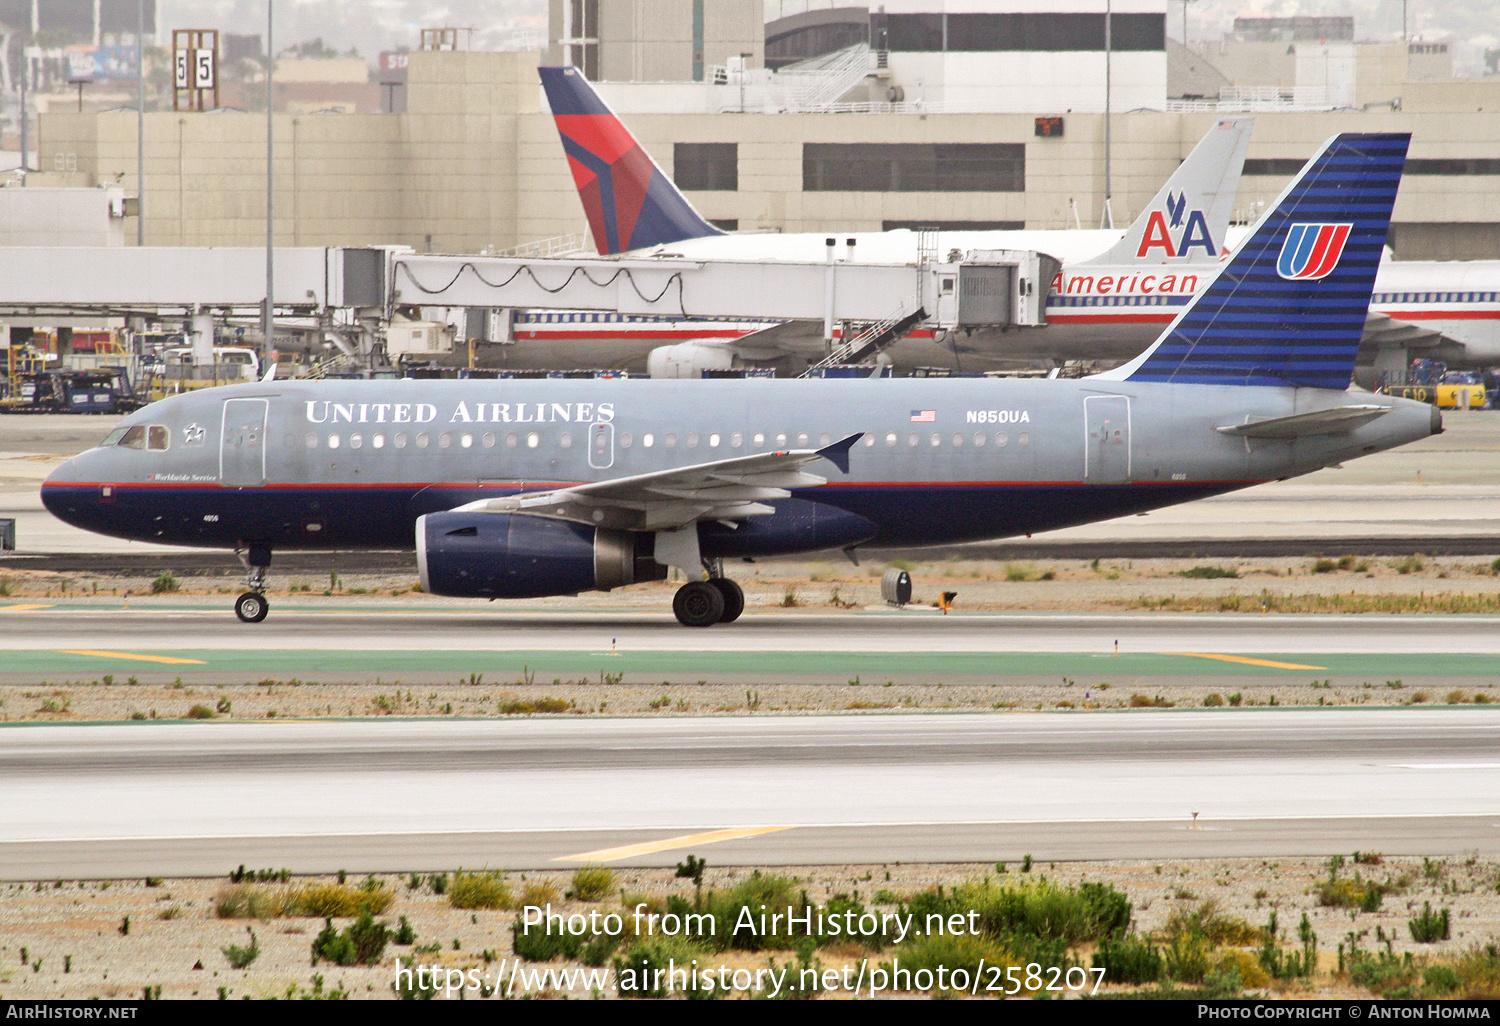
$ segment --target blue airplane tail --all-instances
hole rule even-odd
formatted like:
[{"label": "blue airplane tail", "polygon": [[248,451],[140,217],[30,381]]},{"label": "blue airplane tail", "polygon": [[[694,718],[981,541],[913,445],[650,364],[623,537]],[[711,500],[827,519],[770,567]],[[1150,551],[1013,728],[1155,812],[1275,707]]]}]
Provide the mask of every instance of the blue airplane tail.
[{"label": "blue airplane tail", "polygon": [[541,67],[539,73],[599,254],[611,255],[682,240],[724,234],[703,219],[610,110],[578,70],[570,67]]},{"label": "blue airplane tail", "polygon": [[1244,385],[1283,385],[1345,390],[1349,385],[1410,139],[1407,133],[1345,133],[1330,139],[1294,179],[1219,274],[1150,349],[1120,371],[1106,375],[1137,381]]}]

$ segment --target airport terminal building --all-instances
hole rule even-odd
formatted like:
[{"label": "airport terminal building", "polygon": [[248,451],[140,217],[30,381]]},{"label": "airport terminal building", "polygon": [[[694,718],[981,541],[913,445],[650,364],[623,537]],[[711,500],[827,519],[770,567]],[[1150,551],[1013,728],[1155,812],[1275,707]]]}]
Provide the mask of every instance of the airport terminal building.
[{"label": "airport terminal building", "polygon": [[[599,90],[707,218],[729,229],[791,232],[917,228],[1100,227],[1108,194],[1114,224],[1127,223],[1221,114],[1251,111],[1257,118],[1236,213],[1249,221],[1269,202],[1322,140],[1339,131],[1411,131],[1414,141],[1391,232],[1396,254],[1407,259],[1500,257],[1500,79],[1454,79],[1446,42],[1356,42],[1352,19],[1247,19],[1219,44],[1189,50],[1168,36],[1166,0],[1116,0],[1109,25],[1095,0],[952,4],[915,0],[804,13],[762,25],[760,0],[707,4],[690,0],[555,0],[546,52],[418,51],[409,55],[401,114],[285,113],[276,115],[277,238],[282,245],[405,244],[423,252],[495,252],[585,232],[585,221],[535,72],[541,63],[571,63],[601,79]],[[146,119],[145,239],[148,245],[256,245],[264,240],[264,117],[228,109],[197,113],[150,113]],[[47,113],[40,118],[37,184],[136,188],[136,113]],[[125,219],[123,237],[135,240],[134,219]]]}]

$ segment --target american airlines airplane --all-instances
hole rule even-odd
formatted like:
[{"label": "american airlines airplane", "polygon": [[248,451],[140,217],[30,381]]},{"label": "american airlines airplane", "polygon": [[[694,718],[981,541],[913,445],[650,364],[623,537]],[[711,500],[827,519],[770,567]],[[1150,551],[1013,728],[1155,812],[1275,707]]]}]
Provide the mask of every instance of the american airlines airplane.
[{"label": "american airlines airplane", "polygon": [[[833,238],[837,260],[917,264],[922,239],[914,231],[726,234],[703,219],[576,68],[540,68],[541,79],[598,252],[603,256],[629,253],[635,257],[822,262]],[[1041,251],[1063,263],[1051,289],[1060,293],[1067,273],[1084,270],[1105,294],[1136,298],[1136,314],[1116,317],[1104,336],[1134,324],[1132,355],[1145,347],[1221,261],[1253,118],[1243,117],[1219,120],[1127,230],[944,231],[934,238],[936,255],[1004,249]],[[816,359],[825,351],[820,325],[697,321],[569,311],[517,311],[511,328],[516,348],[506,354],[507,366],[620,365],[643,358],[652,377],[700,377],[703,370],[726,369],[740,360],[769,361],[795,354]],[[1006,356],[1017,336],[935,340],[931,330],[919,330],[886,352],[900,366],[953,363],[954,354]],[[1101,339],[1093,300],[1077,297],[1077,311],[1064,304],[1049,304],[1047,334],[1087,348]]]},{"label": "american airlines airplane", "polygon": [[545,380],[264,381],[175,396],[130,415],[100,445],[65,462],[42,485],[44,505],[70,524],[116,537],[238,550],[248,564],[247,589],[234,604],[239,618],[253,623],[266,617],[265,577],[274,549],[414,547],[425,592],[492,599],[571,594],[660,579],[674,566],[689,578],[674,596],[674,613],[688,627],[727,623],[741,615],[744,594],[724,570],[732,559],[836,548],[946,544],[1033,533],[1140,512],[1300,474],[1422,438],[1442,429],[1439,411],[1423,403],[1347,390],[1409,140],[1405,134],[1346,134],[1330,139],[1256,226],[1213,283],[1198,293],[1152,347],[1122,368],[1083,379],[904,379],[715,381]]},{"label": "american airlines airplane", "polygon": [[[1039,360],[1124,361],[1138,354],[1211,279],[1244,230],[1228,225],[1253,120],[1220,119],[1127,231],[942,232],[938,251],[1004,248],[1044,251],[1062,261],[1049,287],[1045,328],[1005,332],[981,330],[939,339],[920,329],[886,352],[900,366],[938,365],[974,372]],[[576,69],[541,68],[542,79],[599,252],[710,260],[714,257],[820,260],[828,234],[726,235],[703,220]],[[1386,261],[1379,272],[1361,354],[1361,384],[1376,383],[1367,367],[1400,368],[1406,354],[1443,360],[1455,368],[1500,364],[1500,261]],[[666,338],[678,344],[655,350],[647,364],[654,376],[699,376],[703,368],[727,368],[738,351],[760,360],[790,346],[805,348],[821,341],[804,326],[724,325],[532,310],[517,315],[514,334],[519,343],[550,342],[553,360],[598,360],[600,350],[580,343],[606,343],[605,351],[638,355]],[[854,238],[859,260],[916,263],[918,241],[913,231],[838,235],[839,244]],[[1395,359],[1380,359],[1380,350],[1395,352]]]}]

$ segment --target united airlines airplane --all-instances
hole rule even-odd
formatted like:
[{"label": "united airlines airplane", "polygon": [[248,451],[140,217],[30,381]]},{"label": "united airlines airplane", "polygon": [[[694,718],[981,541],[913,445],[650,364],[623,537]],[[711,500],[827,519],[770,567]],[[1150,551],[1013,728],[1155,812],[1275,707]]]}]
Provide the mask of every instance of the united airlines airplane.
[{"label": "united airlines airplane", "polygon": [[265,575],[275,549],[415,547],[424,591],[489,599],[571,594],[663,579],[669,566],[688,576],[673,602],[677,618],[690,627],[733,621],[743,609],[743,593],[724,571],[728,560],[836,548],[945,544],[1032,533],[1131,514],[1304,473],[1422,438],[1442,429],[1439,412],[1427,404],[1347,390],[1410,137],[1396,134],[1347,134],[1329,141],[1255,227],[1224,269],[1143,355],[1112,372],[1076,380],[914,379],[702,381],[548,380],[264,381],[171,397],[127,417],[102,445],[64,462],[42,486],[46,508],[70,524],[113,536],[173,544],[236,548],[248,563],[248,590],[234,605],[242,621],[260,621],[266,614]]}]

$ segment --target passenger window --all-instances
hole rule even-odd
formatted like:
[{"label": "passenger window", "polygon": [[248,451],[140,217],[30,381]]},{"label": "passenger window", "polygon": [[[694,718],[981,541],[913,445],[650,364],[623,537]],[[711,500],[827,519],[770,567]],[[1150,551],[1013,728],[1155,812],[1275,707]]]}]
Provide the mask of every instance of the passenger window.
[{"label": "passenger window", "polygon": [[165,451],[169,448],[170,434],[167,427],[160,425],[151,425],[148,429],[148,448],[152,450]]},{"label": "passenger window", "polygon": [[1018,444],[1022,446],[1027,446],[1030,442],[1030,437],[1029,433],[1022,433],[1018,435]]},{"label": "passenger window", "polygon": [[489,449],[493,449],[497,443],[497,436],[493,433],[485,433],[482,439],[484,448]]},{"label": "passenger window", "polygon": [[898,438],[896,433],[892,432],[886,435],[886,443],[888,447],[893,447],[897,444]]},{"label": "passenger window", "polygon": [[964,436],[960,433],[954,433],[952,437],[952,443],[954,447],[961,447],[964,443]]},{"label": "passenger window", "polygon": [[473,447],[474,436],[470,433],[464,433],[460,438],[460,444],[465,449]]},{"label": "passenger window", "polygon": [[120,446],[139,450],[144,448],[146,437],[145,427],[141,425],[134,425],[125,430],[124,434],[117,443]]},{"label": "passenger window", "polygon": [[642,443],[644,447],[649,448],[654,445],[654,435],[650,433],[643,434]]},{"label": "passenger window", "polygon": [[764,446],[765,442],[765,434],[757,432],[753,436],[752,443],[754,448],[760,448]]},{"label": "passenger window", "polygon": [[340,434],[334,433],[329,436],[328,441],[328,448],[333,449],[339,449],[341,442]]},{"label": "passenger window", "polygon": [[805,432],[797,434],[797,445],[800,447],[806,447],[808,443],[809,435]]},{"label": "passenger window", "polygon": [[310,433],[306,435],[305,442],[307,449],[316,449],[318,445],[318,436],[314,433]]},{"label": "passenger window", "polygon": [[699,441],[699,436],[697,432],[690,432],[686,437],[686,446],[689,448],[697,448]]},{"label": "passenger window", "polygon": [[985,445],[987,437],[985,433],[980,432],[976,432],[973,438],[973,442],[976,447],[981,447]]},{"label": "passenger window", "polygon": [[713,433],[709,435],[708,443],[711,448],[717,448],[721,442],[721,436],[717,433]]},{"label": "passenger window", "polygon": [[622,432],[620,436],[620,444],[622,448],[628,448],[632,446],[633,438],[631,432]]},{"label": "passenger window", "polygon": [[933,432],[930,436],[930,445],[934,447],[940,446],[941,442],[941,435],[937,432]]},{"label": "passenger window", "polygon": [[676,437],[675,433],[669,433],[664,436],[664,445],[668,448],[674,448],[676,444]]},{"label": "passenger window", "polygon": [[408,436],[404,433],[397,433],[394,437],[394,444],[397,449],[404,449],[408,443]]},{"label": "passenger window", "polygon": [[450,433],[442,433],[439,437],[439,444],[440,448],[445,449],[450,448],[452,440]]},{"label": "passenger window", "polygon": [[735,448],[741,447],[743,443],[743,437],[742,433],[736,432],[731,434],[730,439],[730,445]]},{"label": "passenger window", "polygon": [[559,443],[562,448],[566,449],[571,448],[572,442],[572,438],[571,433],[564,431],[559,437]]},{"label": "passenger window", "polygon": [[363,441],[362,435],[354,432],[349,439],[350,449],[358,449],[362,447]]},{"label": "passenger window", "polygon": [[507,448],[516,448],[518,444],[518,438],[517,434],[512,432],[507,434],[505,437],[505,444]]},{"label": "passenger window", "polygon": [[540,439],[538,433],[533,432],[527,434],[526,443],[528,448],[534,448],[538,447]]},{"label": "passenger window", "polygon": [[832,439],[830,433],[824,432],[819,435],[819,446],[826,446],[831,444]]},{"label": "passenger window", "polygon": [[423,432],[416,435],[416,444],[418,448],[428,448],[430,441],[429,433]]},{"label": "passenger window", "polygon": [[863,443],[866,447],[873,447],[876,443],[876,439],[873,433],[866,432],[864,436]]},{"label": "passenger window", "polygon": [[918,434],[913,432],[908,435],[908,446],[914,448],[918,446],[920,442],[920,438]]},{"label": "passenger window", "polygon": [[383,433],[376,433],[371,440],[373,448],[378,449],[384,448],[386,443],[386,439]]},{"label": "passenger window", "polygon": [[1005,447],[1008,443],[1008,435],[1003,432],[996,434],[996,443],[997,447]]},{"label": "passenger window", "polygon": [[783,432],[776,434],[775,441],[776,447],[780,449],[785,447],[787,443],[787,434]]}]

